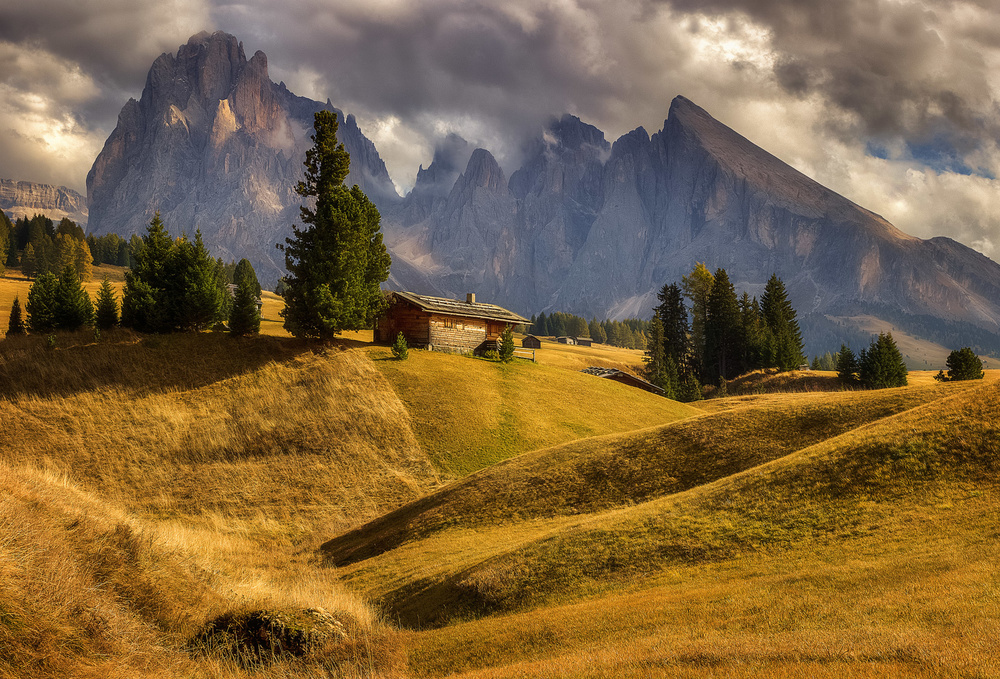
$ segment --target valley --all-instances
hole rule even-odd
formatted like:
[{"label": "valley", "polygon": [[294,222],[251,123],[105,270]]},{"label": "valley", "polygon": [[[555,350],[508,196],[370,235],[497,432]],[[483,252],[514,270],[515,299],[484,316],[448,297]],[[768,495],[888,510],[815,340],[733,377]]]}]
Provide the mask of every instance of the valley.
[{"label": "valley", "polygon": [[[218,333],[142,336],[124,330],[60,335],[53,350],[35,336],[0,341],[0,391],[3,401],[0,466],[7,492],[0,501],[5,530],[0,569],[0,666],[6,676],[354,677],[650,677],[963,677],[995,674],[999,586],[995,576],[1000,371],[989,370],[983,382],[938,383],[927,373],[911,373],[910,387],[873,391],[841,391],[835,377],[815,371],[768,376],[744,394],[684,404],[580,373],[580,365],[637,366],[640,351],[543,343],[534,363],[519,360],[509,366],[464,356],[417,351],[397,362],[366,333],[351,333],[327,348],[280,336],[279,299],[265,296],[263,336],[242,340]],[[277,658],[256,669],[237,656],[192,652],[191,639],[210,620],[225,613],[321,609],[342,623],[347,635],[296,658]],[[0,295],[20,290],[17,276],[8,271]]]}]

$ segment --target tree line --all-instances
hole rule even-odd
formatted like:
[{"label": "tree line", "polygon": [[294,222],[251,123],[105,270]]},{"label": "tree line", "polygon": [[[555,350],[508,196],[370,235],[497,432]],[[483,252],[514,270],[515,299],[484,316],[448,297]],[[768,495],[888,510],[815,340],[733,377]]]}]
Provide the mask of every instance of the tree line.
[{"label": "tree line", "polygon": [[257,304],[261,288],[251,264],[245,259],[230,265],[210,256],[198,231],[193,242],[185,236],[171,239],[157,212],[146,232],[131,249],[132,266],[126,273],[120,304],[110,283],[105,279],[98,293],[96,307],[83,288],[83,279],[72,264],[66,264],[58,275],[49,270],[36,277],[29,290],[25,313],[21,313],[19,300],[15,299],[8,326],[8,334],[22,334],[26,331],[48,333],[57,330],[76,330],[87,325],[107,330],[118,325],[148,333],[203,330],[228,320],[231,333],[243,335],[259,332],[260,319]]},{"label": "tree line", "polygon": [[558,337],[562,336],[589,337],[595,342],[624,348],[645,349],[650,322],[635,318],[618,321],[607,320],[598,321],[595,317],[588,322],[584,317],[557,311],[547,315],[543,312],[530,318],[530,332],[537,335]]}]

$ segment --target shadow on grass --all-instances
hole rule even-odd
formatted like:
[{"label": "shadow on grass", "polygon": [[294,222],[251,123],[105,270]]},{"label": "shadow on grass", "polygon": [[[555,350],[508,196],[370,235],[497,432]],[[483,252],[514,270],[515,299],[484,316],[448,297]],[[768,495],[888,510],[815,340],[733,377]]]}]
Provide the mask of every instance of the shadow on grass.
[{"label": "shadow on grass", "polygon": [[251,372],[270,362],[286,362],[303,353],[344,349],[362,343],[348,340],[330,345],[321,345],[302,340],[264,336],[234,338],[225,333],[180,333],[168,335],[143,335],[127,330],[104,331],[97,339],[93,330],[6,338],[0,342],[0,397],[62,396],[108,388],[135,393],[147,393],[198,388],[222,380]]}]

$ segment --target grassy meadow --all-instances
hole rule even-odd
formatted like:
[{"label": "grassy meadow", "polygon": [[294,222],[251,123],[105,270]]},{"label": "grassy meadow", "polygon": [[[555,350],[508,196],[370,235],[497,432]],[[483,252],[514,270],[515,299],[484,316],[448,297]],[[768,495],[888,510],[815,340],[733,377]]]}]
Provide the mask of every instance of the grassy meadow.
[{"label": "grassy meadow", "polygon": [[[292,340],[281,328],[281,299],[265,291],[261,337],[234,340],[223,333],[141,336],[125,330],[60,334],[53,350],[38,336],[0,341],[0,677],[705,677],[1000,677],[1000,527],[1000,370],[975,383],[937,383],[933,371],[911,373],[907,388],[846,392],[830,372],[753,373],[729,385],[729,396],[686,405],[578,372],[588,365],[637,369],[640,351],[543,343],[535,359],[505,366],[465,356],[412,351],[407,362],[396,361],[365,332],[349,333],[330,347]],[[192,640],[210,619],[262,610],[283,614],[322,609],[346,631],[302,655],[251,663],[227,652],[206,651]],[[15,293],[26,299],[28,282],[11,270],[0,281],[0,314],[5,320]],[[94,293],[105,273],[120,286],[121,268],[99,267],[87,289]]]}]

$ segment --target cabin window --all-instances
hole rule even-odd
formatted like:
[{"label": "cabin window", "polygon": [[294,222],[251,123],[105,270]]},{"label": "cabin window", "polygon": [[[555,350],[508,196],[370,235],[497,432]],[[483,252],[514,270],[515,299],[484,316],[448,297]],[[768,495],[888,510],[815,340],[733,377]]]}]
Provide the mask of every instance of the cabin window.
[{"label": "cabin window", "polygon": [[454,319],[450,318],[446,318],[444,321],[444,327],[448,329],[452,329],[455,328],[455,323]]}]

